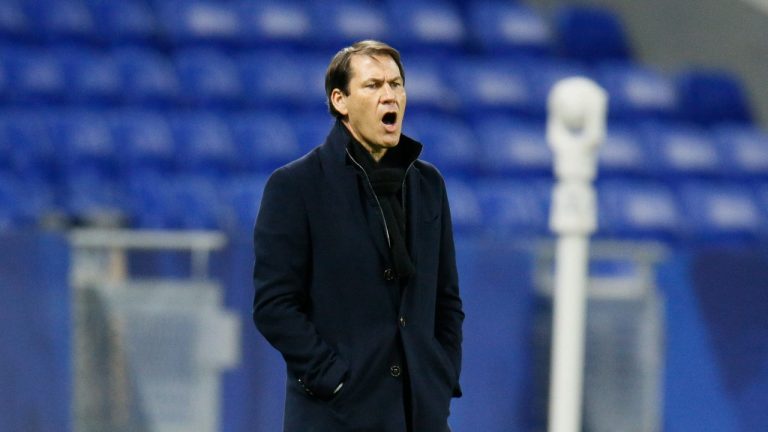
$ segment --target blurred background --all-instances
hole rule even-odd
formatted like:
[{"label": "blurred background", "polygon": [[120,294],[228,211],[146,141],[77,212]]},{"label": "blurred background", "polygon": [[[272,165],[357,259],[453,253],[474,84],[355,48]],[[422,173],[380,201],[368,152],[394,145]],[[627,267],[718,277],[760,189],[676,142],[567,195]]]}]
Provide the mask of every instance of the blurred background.
[{"label": "blurred background", "polygon": [[0,321],[0,431],[186,431],[281,431],[285,376],[282,360],[251,324],[251,232],[265,180],[272,170],[321,144],[331,125],[323,88],[324,71],[335,51],[363,38],[378,38],[398,48],[403,56],[409,101],[404,130],[425,144],[423,158],[437,165],[448,181],[466,315],[463,375],[464,397],[453,401],[450,422],[454,431],[545,431],[546,419],[553,239],[547,230],[552,159],[544,137],[546,95],[555,81],[574,74],[593,78],[610,92],[608,136],[601,151],[598,182],[599,226],[592,253],[583,431],[768,431],[768,88],[768,2],[761,0],[468,1],[428,0],[333,1],[121,0],[0,0]]}]

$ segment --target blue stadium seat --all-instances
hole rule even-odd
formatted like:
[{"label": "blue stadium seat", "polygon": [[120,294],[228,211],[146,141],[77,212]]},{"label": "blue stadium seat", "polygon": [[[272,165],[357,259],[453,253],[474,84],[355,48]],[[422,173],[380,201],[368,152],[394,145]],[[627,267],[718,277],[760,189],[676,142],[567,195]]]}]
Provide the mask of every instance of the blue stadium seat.
[{"label": "blue stadium seat", "polygon": [[143,172],[139,172],[126,179],[126,199],[131,227],[141,229],[169,229],[179,225],[173,221],[181,211],[177,209],[178,205],[174,200],[171,188],[171,177],[155,173]]},{"label": "blue stadium seat", "polygon": [[596,76],[598,81],[608,92],[610,96],[608,113],[612,118],[630,120],[649,118],[663,119],[667,120],[675,118],[679,113],[677,89],[672,79],[654,70],[629,63],[603,63],[596,68]]},{"label": "blue stadium seat", "polygon": [[715,128],[713,132],[726,166],[728,174],[732,176],[757,177],[768,177],[768,133],[756,127],[741,125],[729,125]]},{"label": "blue stadium seat", "polygon": [[706,181],[698,182],[690,181],[683,184],[680,188],[681,199],[685,221],[684,225],[688,230],[688,234],[699,240],[719,240],[723,241],[751,239],[758,235],[763,228],[763,219],[754,193],[748,186],[736,183],[718,183]]},{"label": "blue stadium seat", "polygon": [[645,136],[635,127],[619,123],[609,123],[604,143],[599,149],[599,155],[598,170],[601,175],[606,174],[610,176],[619,177],[650,175],[654,173],[655,169],[652,164],[647,146],[643,142]]},{"label": "blue stadium seat", "polygon": [[476,182],[476,187],[483,212],[483,223],[487,233],[495,238],[537,236],[545,234],[548,228],[549,208],[549,203],[551,192],[551,182],[543,180],[537,181],[507,179],[509,180],[483,180]]},{"label": "blue stadium seat", "polygon": [[273,112],[251,112],[230,117],[229,121],[238,156],[238,165],[239,169],[250,172],[268,173],[302,155],[303,150],[298,141],[294,129],[297,125],[291,122],[289,118]]},{"label": "blue stadium seat", "polygon": [[156,14],[161,25],[163,37],[169,42],[176,45],[192,45],[209,44],[229,46],[235,46],[242,43],[244,34],[238,8],[231,2],[224,2],[208,0],[166,0],[156,3]]},{"label": "blue stadium seat", "polygon": [[552,170],[552,154],[546,140],[545,124],[539,123],[533,123],[506,117],[495,117],[476,123],[474,129],[479,141],[478,151],[483,172],[494,175],[549,174]]},{"label": "blue stadium seat", "polygon": [[0,3],[0,37],[14,40],[22,40],[31,37],[31,23],[28,15],[23,6],[24,2],[20,0],[7,0]]},{"label": "blue stadium seat", "polygon": [[[501,59],[497,60],[490,57],[473,58],[469,57],[458,57],[452,64],[447,75],[452,88],[456,91],[461,102],[461,111],[464,116],[471,120],[478,118],[484,118],[491,114],[529,115],[534,108],[533,91],[530,85],[530,80],[527,69],[519,62]],[[406,77],[410,78],[410,69],[406,70]],[[407,85],[409,98],[409,103],[411,92]]]},{"label": "blue stadium seat", "polygon": [[305,45],[313,33],[312,21],[308,7],[305,3],[296,1],[279,1],[271,0],[255,2],[250,0],[242,0],[238,4],[243,31],[243,37],[247,44],[264,47],[273,47],[277,44],[289,47],[295,47]]},{"label": "blue stadium seat", "polygon": [[9,143],[12,150],[11,156],[13,159],[14,171],[25,178],[38,179],[44,182],[54,183],[59,180],[61,152],[52,141],[49,133],[50,113],[34,111],[4,111],[1,116],[6,120],[2,125],[4,138]]},{"label": "blue stadium seat", "polygon": [[723,159],[719,153],[717,145],[711,135],[702,130],[693,127],[653,124],[648,124],[643,126],[644,142],[647,146],[652,165],[656,168],[656,175],[675,177],[680,176],[708,176],[721,175],[724,171]]},{"label": "blue stadium seat", "polygon": [[229,179],[225,183],[225,208],[229,214],[228,221],[228,227],[236,232],[248,232],[253,229],[257,214],[260,206],[263,190],[267,180],[267,176],[257,175],[246,175],[244,176],[235,176]]},{"label": "blue stadium seat", "polygon": [[427,57],[415,57],[404,64],[405,72],[405,87],[407,91],[407,97],[408,107],[411,112],[418,111],[439,111],[447,113],[455,112],[459,107],[459,101],[457,96],[445,79],[441,63],[437,58]]},{"label": "blue stadium seat", "polygon": [[152,10],[144,0],[122,0],[118,1],[98,0],[88,0],[89,7],[94,17],[99,37],[102,41],[117,45],[121,44],[140,43],[149,44],[156,40],[159,34],[157,21]]},{"label": "blue stadium seat", "polygon": [[740,81],[734,74],[722,70],[700,69],[681,73],[677,78],[677,84],[682,113],[685,118],[696,123],[707,126],[725,123],[751,123],[753,119],[747,94]]},{"label": "blue stadium seat", "polygon": [[439,51],[463,49],[467,41],[467,33],[458,7],[451,2],[436,0],[390,0],[386,2],[391,19],[395,26],[395,31],[392,35],[393,42],[396,46],[400,46],[402,51]]},{"label": "blue stadium seat", "polygon": [[0,232],[4,232],[20,228],[23,224],[23,211],[19,208],[24,201],[24,197],[20,189],[19,181],[13,176],[6,173],[0,172]]},{"label": "blue stadium seat", "polygon": [[172,173],[175,168],[176,149],[170,127],[165,117],[158,113],[146,111],[128,111],[113,112],[108,120],[115,145],[119,150],[120,172],[127,178],[152,174],[159,175],[166,175]]},{"label": "blue stadium seat", "polygon": [[122,48],[113,51],[112,56],[120,69],[121,79],[124,85],[122,98],[125,103],[152,106],[166,106],[176,104],[180,98],[181,87],[173,65],[168,58],[161,53],[150,49],[132,48]]},{"label": "blue stadium seat", "polygon": [[173,58],[182,87],[182,97],[190,107],[236,107],[242,105],[243,86],[240,77],[239,69],[234,61],[225,54],[217,50],[207,49],[190,49],[179,50],[174,54]]},{"label": "blue stadium seat", "polygon": [[529,86],[531,94],[531,106],[528,114],[539,119],[544,119],[547,113],[547,102],[549,94],[553,86],[559,81],[566,78],[577,76],[581,76],[592,78],[588,70],[574,62],[557,59],[538,59],[521,62],[521,66],[526,71],[526,75],[529,81]]},{"label": "blue stadium seat", "polygon": [[223,119],[209,112],[193,112],[195,113],[176,114],[170,117],[170,124],[176,146],[177,155],[176,160],[180,172],[202,176],[222,177],[230,174],[237,168],[239,156],[235,147],[230,130]]},{"label": "blue stadium seat", "polygon": [[483,225],[483,217],[482,210],[479,199],[472,183],[455,178],[445,178],[450,207],[453,229],[456,234],[467,234],[479,232]]},{"label": "blue stadium seat", "polygon": [[598,234],[626,238],[654,238],[664,240],[672,240],[679,236],[683,221],[680,207],[676,195],[672,189],[664,184],[653,181],[623,180],[605,180],[598,184]]},{"label": "blue stadium seat", "polygon": [[630,60],[631,54],[625,29],[618,15],[609,9],[593,6],[567,6],[560,9],[555,18],[558,50],[561,55],[570,58],[590,62],[595,62],[607,60]]},{"label": "blue stadium seat", "polygon": [[59,116],[51,127],[52,139],[57,147],[61,149],[62,156],[60,163],[65,177],[69,178],[85,176],[102,181],[116,180],[118,173],[117,151],[109,125],[104,116],[91,112],[67,112]]},{"label": "blue stadium seat", "polygon": [[114,59],[96,50],[62,49],[56,53],[63,66],[68,85],[68,101],[78,104],[106,106],[117,104],[121,100],[123,88],[118,66]]},{"label": "blue stadium seat", "polygon": [[64,40],[70,40],[84,42],[97,42],[95,19],[83,0],[38,0],[25,2],[26,10],[33,24],[35,34],[51,42],[60,42]]},{"label": "blue stadium seat", "polygon": [[63,102],[68,97],[67,82],[63,65],[58,57],[50,51],[41,49],[5,48],[0,51],[0,62],[7,78],[9,100],[17,104],[24,104],[45,105]]},{"label": "blue stadium seat", "polygon": [[323,81],[324,71],[320,73],[320,77],[309,77],[310,71],[315,72],[313,57],[303,54],[299,55],[284,50],[248,51],[238,59],[242,79],[245,91],[245,98],[249,104],[260,108],[283,109],[292,109],[304,107],[313,104],[321,104],[325,101],[323,86],[317,88],[317,83]]},{"label": "blue stadium seat", "polygon": [[446,175],[457,177],[472,177],[478,174],[479,162],[478,143],[472,131],[464,121],[458,117],[434,114],[418,113],[406,114],[406,120],[404,124],[404,133],[421,142],[424,147],[420,158],[435,164]]},{"label": "blue stadium seat", "polygon": [[171,183],[171,201],[175,203],[175,209],[178,213],[172,214],[171,227],[188,230],[212,230],[221,229],[226,226],[226,208],[223,200],[222,185],[218,180],[210,177],[190,176],[177,176]]},{"label": "blue stadium seat", "polygon": [[95,177],[88,175],[77,175],[68,179],[65,188],[65,209],[70,219],[72,224],[78,225],[119,227],[125,225],[129,215],[124,192],[116,181],[106,181],[102,178]]},{"label": "blue stadium seat", "polygon": [[384,10],[375,3],[352,0],[345,0],[333,2],[319,2],[313,3],[312,14],[313,23],[312,34],[307,42],[321,48],[327,47],[335,50],[363,39],[388,40],[391,36],[390,30],[391,26]]},{"label": "blue stadium seat", "polygon": [[293,123],[296,135],[301,151],[305,153],[324,143],[334,123],[335,119],[331,116],[327,110],[315,110],[297,114],[289,114],[289,118],[296,119]]},{"label": "blue stadium seat", "polygon": [[474,1],[468,4],[468,24],[473,42],[487,53],[505,54],[544,55],[552,52],[552,34],[543,17],[531,8],[523,4],[507,1],[494,0],[490,1]]}]

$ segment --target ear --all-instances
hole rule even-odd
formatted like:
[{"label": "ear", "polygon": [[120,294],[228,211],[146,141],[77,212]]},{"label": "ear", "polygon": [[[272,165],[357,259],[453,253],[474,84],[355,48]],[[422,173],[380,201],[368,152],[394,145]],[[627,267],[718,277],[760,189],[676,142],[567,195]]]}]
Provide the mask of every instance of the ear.
[{"label": "ear", "polygon": [[342,116],[346,116],[348,113],[348,109],[346,103],[346,95],[339,89],[337,88],[332,91],[330,99],[334,107]]}]

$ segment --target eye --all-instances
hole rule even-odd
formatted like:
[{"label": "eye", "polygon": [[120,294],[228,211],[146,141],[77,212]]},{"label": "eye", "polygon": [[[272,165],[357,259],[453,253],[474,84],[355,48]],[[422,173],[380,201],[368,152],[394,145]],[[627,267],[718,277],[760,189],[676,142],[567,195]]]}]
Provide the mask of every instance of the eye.
[{"label": "eye", "polygon": [[402,83],[398,81],[394,82],[392,82],[391,85],[392,88],[398,88],[402,86]]}]

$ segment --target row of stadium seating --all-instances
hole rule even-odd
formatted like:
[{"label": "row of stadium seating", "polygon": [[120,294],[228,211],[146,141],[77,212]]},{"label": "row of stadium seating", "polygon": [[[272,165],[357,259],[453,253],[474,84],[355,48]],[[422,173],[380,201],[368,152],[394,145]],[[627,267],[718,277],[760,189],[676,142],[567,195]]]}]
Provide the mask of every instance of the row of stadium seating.
[{"label": "row of stadium seating", "polygon": [[558,53],[586,59],[627,58],[629,52],[621,24],[615,16],[599,11],[580,8],[561,10],[551,24],[543,16],[521,3],[504,0],[459,2],[435,0],[387,0],[381,1],[341,0],[335,2],[227,0],[5,0],[0,5],[0,36],[16,41],[74,41],[92,43],[96,45],[136,43],[176,46],[191,44],[212,44],[228,47],[285,45],[329,49],[337,49],[352,40],[375,38],[389,41],[408,50],[426,49],[477,50],[488,52],[524,52],[534,54]]},{"label": "row of stadium seating", "polygon": [[[73,178],[61,186],[0,174],[0,230],[29,228],[43,226],[60,227],[76,225],[127,226],[152,229],[218,229],[242,233],[251,230],[267,176],[243,174],[214,179],[209,177],[179,174],[171,176],[142,173],[115,183],[85,176]],[[630,238],[652,238],[666,241],[689,240],[741,240],[768,238],[768,181],[750,184],[723,180],[687,180],[673,184],[646,179],[605,179],[598,182],[599,212],[599,236]],[[546,235],[552,180],[545,178],[482,178],[470,180],[448,177],[448,187],[456,232],[496,236],[500,238]]]},{"label": "row of stadium seating", "polygon": [[[213,111],[83,110],[27,110],[0,111],[0,171],[21,177],[42,179],[52,182],[85,174],[107,179],[129,177],[139,172],[180,173],[225,177],[234,173],[265,174],[307,152],[323,141],[332,123],[331,115],[321,109],[290,116],[274,111],[254,111],[227,113]],[[629,123],[611,122],[606,142],[600,151],[600,173],[610,177],[645,177],[669,180],[694,177],[742,179],[768,179],[768,134],[752,126],[730,124],[706,129],[666,122]],[[447,175],[464,177],[548,175],[552,166],[552,156],[546,141],[544,123],[508,116],[491,116],[471,121],[442,114],[415,112],[406,114],[405,132],[425,143],[423,157],[434,163]]]},{"label": "row of stadium seating", "polygon": [[[210,48],[189,48],[165,53],[155,49],[129,48],[100,50],[69,46],[0,49],[0,103],[14,105],[65,105],[187,107],[239,110],[252,108],[293,109],[321,107],[325,102],[323,78],[330,56],[311,51],[267,50],[250,50],[231,54]],[[552,84],[563,77],[579,75],[592,77],[611,93],[610,114],[613,119],[680,119],[706,125],[721,122],[750,122],[751,116],[746,96],[738,80],[724,72],[708,70],[686,71],[674,77],[628,62],[606,62],[588,67],[565,60],[473,55],[463,56],[419,55],[405,59],[409,104],[410,108],[456,113],[469,117],[481,117],[494,113],[524,115],[542,118],[545,114],[546,96]]]}]

